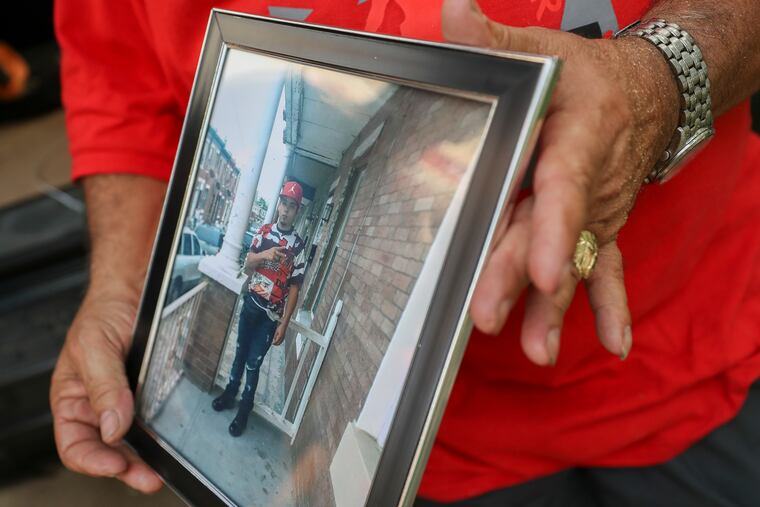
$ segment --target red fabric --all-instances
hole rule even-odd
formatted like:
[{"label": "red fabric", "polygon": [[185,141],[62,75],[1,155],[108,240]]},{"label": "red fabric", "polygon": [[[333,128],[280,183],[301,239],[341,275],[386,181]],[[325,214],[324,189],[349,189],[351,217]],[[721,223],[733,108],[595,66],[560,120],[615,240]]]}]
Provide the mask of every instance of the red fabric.
[{"label": "red fabric", "polygon": [[280,197],[288,197],[294,200],[299,207],[302,202],[303,191],[301,186],[296,182],[289,181],[285,183],[280,193]]},{"label": "red fabric", "polygon": [[[520,312],[519,307],[499,338],[473,334],[421,486],[421,495],[440,500],[460,499],[578,465],[616,466],[653,464],[671,458],[738,412],[750,384],[760,376],[760,193],[760,141],[750,136],[748,108],[746,102],[717,120],[717,137],[693,163],[667,185],[646,187],[620,238],[634,323],[634,348],[625,364],[603,351],[595,337],[592,314],[581,289],[566,317],[560,360],[554,369],[542,369],[529,364],[518,347]],[[63,50],[64,93],[75,177],[108,172],[133,172],[164,179],[168,178],[210,8],[214,6],[268,15],[270,5],[314,9],[305,21],[435,40],[440,40],[440,0],[258,0],[254,1],[168,0],[60,0],[55,18]],[[559,28],[567,7],[562,0],[484,1],[483,9],[498,21]],[[649,0],[595,0],[612,3],[619,26],[625,26],[645,13]]]}]

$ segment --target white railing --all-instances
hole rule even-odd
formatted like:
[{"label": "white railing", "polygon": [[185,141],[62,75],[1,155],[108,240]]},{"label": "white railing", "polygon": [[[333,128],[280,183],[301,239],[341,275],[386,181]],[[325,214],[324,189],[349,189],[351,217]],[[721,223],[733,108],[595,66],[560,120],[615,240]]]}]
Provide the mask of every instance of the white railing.
[{"label": "white railing", "polygon": [[161,315],[161,320],[156,337],[150,365],[145,384],[142,391],[141,402],[143,409],[142,413],[146,421],[150,421],[158,414],[184,372],[182,362],[187,344],[187,338],[192,326],[201,298],[202,293],[207,286],[209,282],[203,281],[164,308]]},{"label": "white railing", "polygon": [[[331,315],[324,335],[320,334],[303,323],[293,320],[289,323],[289,331],[299,334],[305,339],[305,343],[298,357],[297,365],[284,402],[281,409],[277,410],[263,403],[254,402],[254,412],[286,433],[291,439],[291,444],[295,439],[301,423],[320,370],[326,356],[330,341],[335,330],[343,305],[342,301],[338,301]],[[316,353],[310,353],[311,347],[316,347]]]}]

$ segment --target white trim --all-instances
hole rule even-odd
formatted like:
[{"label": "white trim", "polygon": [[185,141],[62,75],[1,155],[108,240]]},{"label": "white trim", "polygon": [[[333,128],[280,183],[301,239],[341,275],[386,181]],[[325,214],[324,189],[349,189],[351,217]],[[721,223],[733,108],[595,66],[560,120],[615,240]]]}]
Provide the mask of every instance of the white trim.
[{"label": "white trim", "polygon": [[344,432],[329,467],[336,507],[353,507],[365,505],[370,488],[380,459],[381,451],[372,437],[350,422]]},{"label": "white trim", "polygon": [[293,431],[292,424],[287,421],[281,414],[277,414],[268,407],[264,405],[254,404],[253,411],[255,413],[264,419],[269,423],[282,431],[288,435],[292,434]]},{"label": "white trim", "polygon": [[[297,384],[297,380],[300,376],[303,370],[305,362],[305,355],[300,358],[297,366],[291,385],[283,405],[283,410],[281,415],[283,419],[285,419],[287,411],[293,398]],[[304,347],[304,353],[308,350],[311,342],[307,341]],[[293,433],[292,432],[288,434],[292,437]]]},{"label": "white trim", "polygon": [[327,352],[328,346],[336,327],[339,316],[342,310],[343,304],[342,300],[338,300],[336,304],[325,333],[326,345],[319,350],[316,360],[309,373],[309,378],[302,397],[295,417],[293,423],[294,430],[292,434],[291,443],[293,443],[295,439],[301,423],[320,370]]}]

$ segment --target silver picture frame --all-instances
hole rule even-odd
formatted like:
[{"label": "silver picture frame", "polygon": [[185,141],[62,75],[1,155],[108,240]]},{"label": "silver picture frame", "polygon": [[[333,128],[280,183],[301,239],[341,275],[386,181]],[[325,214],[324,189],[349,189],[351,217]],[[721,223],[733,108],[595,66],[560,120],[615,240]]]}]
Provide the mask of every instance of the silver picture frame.
[{"label": "silver picture frame", "polygon": [[[506,220],[519,191],[529,181],[531,156],[559,69],[558,59],[369,34],[213,9],[209,21],[143,293],[127,365],[131,387],[136,394],[136,417],[126,441],[183,500],[192,505],[363,505],[381,507],[412,504],[472,327],[466,310],[499,222]],[[233,453],[243,444],[228,435],[217,414],[207,409],[222,380],[233,376],[236,337],[248,280],[230,265],[237,254],[240,265],[261,236],[260,224],[277,222],[281,182],[300,182],[298,229],[306,240],[302,254],[306,274],[299,287],[299,306],[269,374],[280,400],[254,406],[256,441],[246,441],[266,460],[252,465]],[[425,178],[414,198],[397,204],[380,196],[390,170]],[[201,252],[209,255],[198,261],[200,277],[189,290],[177,282],[181,255]],[[231,69],[247,69],[249,97],[243,100],[226,89]],[[385,244],[407,256],[400,260],[389,254],[377,262],[353,253]],[[263,150],[234,148],[236,135],[263,138]],[[396,270],[407,289],[386,292],[377,280],[390,281]],[[369,351],[339,345],[353,340],[383,343]],[[359,337],[357,329],[376,326],[386,338]],[[397,235],[400,222],[411,223],[423,215],[428,222]],[[239,113],[247,107],[246,121],[258,121],[267,128],[241,127]],[[273,65],[283,74],[275,88],[266,88]],[[398,298],[382,312],[382,296],[366,303],[374,293]],[[376,276],[361,280],[349,268],[352,264]],[[271,469],[278,453],[287,453],[277,474]],[[403,244],[410,234],[425,235],[425,241]],[[283,150],[279,162],[273,161],[273,143]],[[423,159],[430,172],[406,161]],[[383,218],[406,208],[409,215]],[[268,473],[250,472],[262,464]],[[329,405],[340,398],[341,408]]]}]

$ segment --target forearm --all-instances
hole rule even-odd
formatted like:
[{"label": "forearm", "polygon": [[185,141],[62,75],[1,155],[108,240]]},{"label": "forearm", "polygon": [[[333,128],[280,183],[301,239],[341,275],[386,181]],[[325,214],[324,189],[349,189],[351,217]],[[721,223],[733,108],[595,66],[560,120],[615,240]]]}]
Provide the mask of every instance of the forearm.
[{"label": "forearm", "polygon": [[292,285],[289,289],[289,292],[283,314],[281,318],[281,322],[287,325],[289,322],[294,312],[297,305],[300,287]]},{"label": "forearm", "polygon": [[728,110],[760,89],[760,2],[756,0],[659,0],[644,19],[659,18],[678,24],[692,35],[702,51],[707,65],[712,87],[713,110],[716,116]]},{"label": "forearm", "polygon": [[90,285],[90,296],[112,296],[125,297],[136,303],[139,298],[147,268],[166,189],[166,183],[146,177],[122,174],[88,176],[84,180],[84,185],[91,244]]}]

